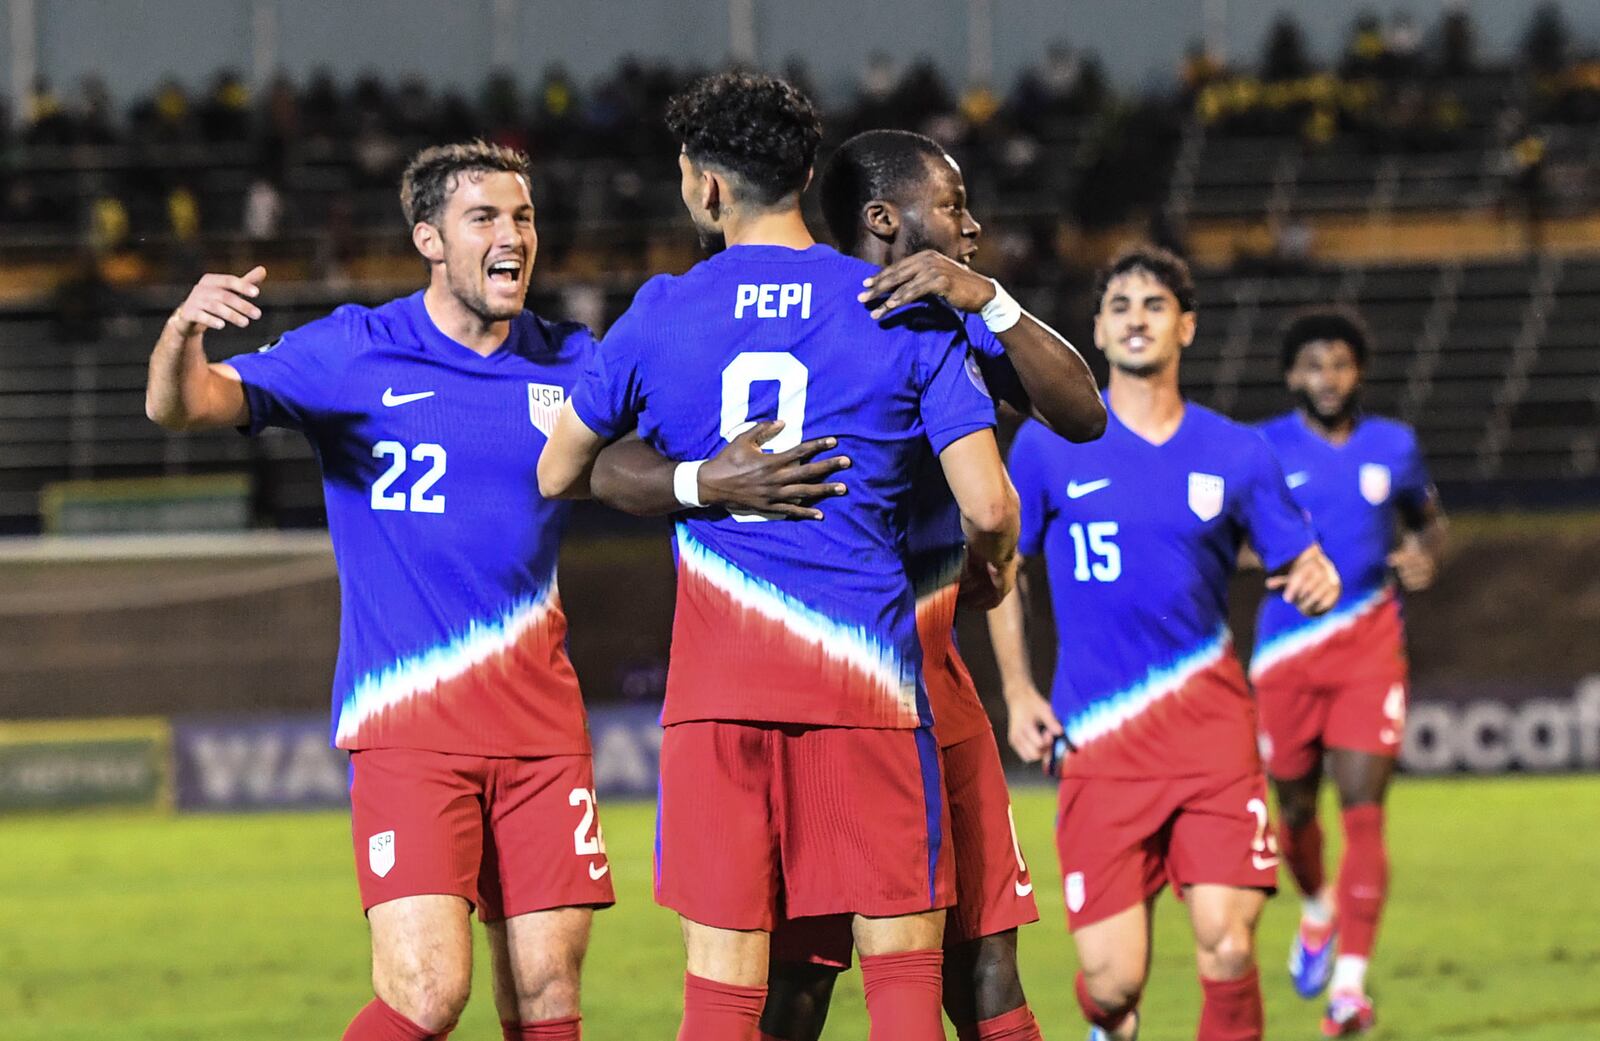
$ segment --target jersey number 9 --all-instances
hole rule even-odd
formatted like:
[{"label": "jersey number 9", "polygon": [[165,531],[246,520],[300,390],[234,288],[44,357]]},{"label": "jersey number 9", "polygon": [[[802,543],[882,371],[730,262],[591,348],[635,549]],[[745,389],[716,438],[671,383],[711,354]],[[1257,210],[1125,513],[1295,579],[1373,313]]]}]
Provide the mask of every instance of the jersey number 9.
[{"label": "jersey number 9", "polygon": [[[784,421],[784,428],[762,446],[764,451],[774,453],[786,451],[799,445],[803,439],[809,371],[798,359],[788,352],[742,352],[721,373],[721,437],[730,442],[757,422],[751,415],[751,388],[756,383],[775,382],[778,389],[777,419]],[[734,513],[735,519],[741,521],[763,521],[771,518],[755,514]]]}]

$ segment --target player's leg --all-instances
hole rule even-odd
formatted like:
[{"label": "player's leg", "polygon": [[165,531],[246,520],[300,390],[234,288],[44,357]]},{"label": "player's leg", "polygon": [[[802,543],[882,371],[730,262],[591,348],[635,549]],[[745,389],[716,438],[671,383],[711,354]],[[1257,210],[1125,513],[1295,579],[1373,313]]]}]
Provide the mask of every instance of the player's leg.
[{"label": "player's leg", "polygon": [[371,933],[374,1001],[359,1012],[344,1033],[345,1041],[420,1041],[447,1036],[465,1006],[470,992],[472,947],[469,914],[478,894],[476,882],[482,853],[483,819],[479,800],[486,780],[483,759],[395,749],[358,751],[352,757],[352,825],[361,894]]},{"label": "player's leg", "polygon": [[492,760],[485,798],[487,825],[479,877],[480,916],[486,923],[494,975],[496,1007],[508,1041],[576,1041],[580,1032],[580,978],[594,910],[615,902],[593,784],[592,759],[587,754]]},{"label": "player's leg", "polygon": [[1196,1041],[1260,1041],[1265,1030],[1259,975],[1256,967],[1254,937],[1268,893],[1259,889],[1212,884],[1197,884],[1186,888],[1185,895],[1195,935],[1197,964],[1204,994]]},{"label": "player's leg", "polygon": [[1340,936],[1329,989],[1330,1005],[1324,1032],[1356,1033],[1370,1026],[1374,1020],[1372,1004],[1366,993],[1366,975],[1387,893],[1389,872],[1384,830],[1384,801],[1396,762],[1392,756],[1336,747],[1329,752],[1329,769],[1339,794],[1345,842],[1338,880]]},{"label": "player's leg", "polygon": [[679,913],[686,953],[684,1013],[678,1037],[695,1041],[755,1041],[767,988],[769,933],[775,923],[779,866],[777,843],[780,827],[772,812],[777,728],[740,723],[694,722],[668,726],[663,737],[656,873],[656,901]]},{"label": "player's leg", "polygon": [[830,915],[780,921],[772,933],[767,999],[761,1020],[761,1041],[816,1041],[821,1037],[838,974],[850,966],[853,952],[852,915]]},{"label": "player's leg", "polygon": [[1090,1036],[1117,1041],[1132,1041],[1138,1033],[1138,1006],[1149,975],[1152,948],[1153,896],[1091,923],[1074,927],[1072,935],[1081,968],[1075,980],[1076,997],[1086,1019],[1098,1033]]},{"label": "player's leg", "polygon": [[856,916],[853,923],[854,942],[860,954],[863,983],[870,1021],[869,1041],[943,1041],[943,1026],[940,1014],[943,980],[943,946],[946,912],[940,909],[920,913],[890,917]]}]

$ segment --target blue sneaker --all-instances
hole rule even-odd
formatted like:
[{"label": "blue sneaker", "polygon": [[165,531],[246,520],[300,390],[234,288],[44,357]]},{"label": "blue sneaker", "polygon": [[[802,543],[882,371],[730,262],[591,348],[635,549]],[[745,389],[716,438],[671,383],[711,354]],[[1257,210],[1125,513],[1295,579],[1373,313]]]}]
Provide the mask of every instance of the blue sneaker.
[{"label": "blue sneaker", "polygon": [[1288,966],[1294,987],[1299,996],[1308,1000],[1316,998],[1327,986],[1332,974],[1337,933],[1334,928],[1310,926],[1303,922],[1296,933],[1289,953]]},{"label": "blue sneaker", "polygon": [[[1112,1036],[1098,1026],[1092,1026],[1089,1032],[1087,1041],[1113,1041]],[[1139,1021],[1138,1014],[1135,1010],[1130,1016],[1134,1025],[1134,1032],[1130,1037],[1129,1041],[1137,1041]]]}]

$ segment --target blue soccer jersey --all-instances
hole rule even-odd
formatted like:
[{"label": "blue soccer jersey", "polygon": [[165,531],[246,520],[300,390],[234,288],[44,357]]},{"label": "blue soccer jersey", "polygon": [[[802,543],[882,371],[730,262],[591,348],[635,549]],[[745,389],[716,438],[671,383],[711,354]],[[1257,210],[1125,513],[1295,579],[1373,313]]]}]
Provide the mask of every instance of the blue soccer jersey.
[{"label": "blue soccer jersey", "polygon": [[1059,640],[1051,702],[1077,752],[1066,759],[1067,774],[1133,777],[1233,774],[1257,768],[1254,711],[1226,622],[1227,591],[1241,544],[1248,540],[1271,570],[1286,566],[1314,542],[1305,514],[1292,502],[1271,449],[1256,432],[1190,402],[1175,433],[1160,446],[1142,439],[1111,413],[1104,437],[1086,444],[1070,444],[1031,420],[1020,429],[1010,455],[1010,470],[1022,502],[1022,553],[1045,555]]},{"label": "blue soccer jersey", "polygon": [[709,458],[752,422],[777,416],[787,425],[769,449],[778,451],[821,433],[838,436],[840,453],[850,456],[849,496],[826,503],[822,522],[782,523],[706,509],[686,514],[675,527],[679,577],[664,723],[714,719],[913,729],[932,721],[921,679],[913,593],[905,567],[905,510],[928,444],[938,453],[958,439],[994,425],[994,408],[969,357],[959,319],[942,306],[918,304],[875,322],[855,297],[874,268],[819,244],[804,250],[751,244],[731,247],[680,277],[659,276],[642,287],[629,310],[611,330],[572,402],[579,418],[595,433],[611,439],[633,429],[670,459]]},{"label": "blue soccer jersey", "polygon": [[548,433],[593,350],[593,339],[583,326],[547,322],[526,311],[514,320],[507,342],[486,358],[446,336],[431,322],[420,292],[373,309],[350,306],[291,332],[262,351],[229,359],[243,380],[253,432],[279,425],[304,432],[321,463],[329,525],[341,580],[341,641],[333,689],[334,741],[341,748],[401,747],[486,756],[525,756],[580,753],[588,750],[584,709],[565,647],[566,624],[556,587],[557,550],[570,506],[540,497],[534,471]]},{"label": "blue soccer jersey", "polygon": [[1326,647],[1339,637],[1351,648],[1394,658],[1400,638],[1399,606],[1385,559],[1397,542],[1396,511],[1421,514],[1433,491],[1413,430],[1402,422],[1376,417],[1360,417],[1346,443],[1337,445],[1313,431],[1297,411],[1264,422],[1259,428],[1281,462],[1292,497],[1310,514],[1322,545],[1343,579],[1342,597],[1333,610],[1317,618],[1306,618],[1279,598],[1267,597],[1260,608],[1251,672],[1257,677],[1278,666]]}]

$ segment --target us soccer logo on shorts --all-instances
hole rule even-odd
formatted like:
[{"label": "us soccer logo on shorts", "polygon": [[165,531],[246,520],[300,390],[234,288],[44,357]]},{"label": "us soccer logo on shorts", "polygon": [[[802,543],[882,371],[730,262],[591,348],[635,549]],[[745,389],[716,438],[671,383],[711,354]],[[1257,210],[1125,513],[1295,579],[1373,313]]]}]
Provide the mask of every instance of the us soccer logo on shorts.
[{"label": "us soccer logo on shorts", "polygon": [[1065,877],[1065,898],[1068,908],[1074,913],[1080,912],[1086,903],[1086,892],[1083,872],[1072,872]]},{"label": "us soccer logo on shorts", "polygon": [[386,877],[395,865],[395,830],[388,830],[369,837],[369,867],[378,878]]},{"label": "us soccer logo on shorts", "polygon": [[1387,465],[1368,463],[1360,465],[1359,474],[1359,490],[1364,499],[1374,506],[1382,505],[1389,498],[1391,487],[1391,472]]},{"label": "us soccer logo on shorts", "polygon": [[1188,480],[1188,505],[1192,512],[1202,521],[1210,521],[1220,514],[1224,499],[1224,479],[1220,476],[1191,471]]},{"label": "us soccer logo on shorts", "polygon": [[565,392],[562,386],[536,383],[528,383],[528,394],[530,417],[533,426],[548,438],[552,435],[556,423],[565,401]]}]

